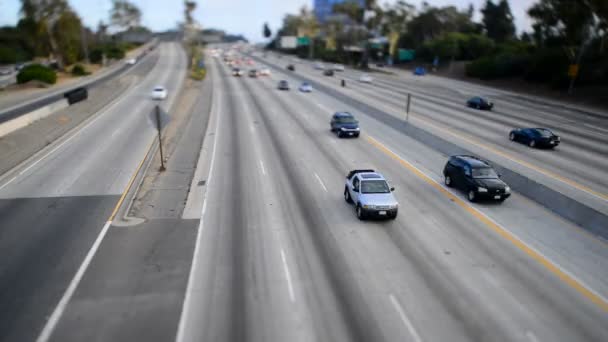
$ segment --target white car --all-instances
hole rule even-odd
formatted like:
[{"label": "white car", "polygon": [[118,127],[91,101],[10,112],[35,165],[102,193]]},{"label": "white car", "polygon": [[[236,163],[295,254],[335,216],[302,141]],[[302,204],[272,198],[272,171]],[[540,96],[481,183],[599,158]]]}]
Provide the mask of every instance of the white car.
[{"label": "white car", "polygon": [[345,67],[343,65],[339,64],[334,64],[333,66],[333,70],[336,71],[344,71],[345,69]]},{"label": "white car", "polygon": [[304,82],[300,85],[299,90],[302,92],[312,92],[313,90],[313,88],[311,84],[307,82]]},{"label": "white car", "polygon": [[372,83],[373,81],[372,77],[367,74],[362,74],[359,79],[360,82],[365,83]]},{"label": "white car", "polygon": [[315,63],[314,66],[315,69],[318,70],[324,70],[325,68],[325,66],[321,63]]},{"label": "white car", "polygon": [[132,58],[128,59],[124,62],[128,65],[132,65],[136,64],[137,60],[135,58]]},{"label": "white car", "polygon": [[264,68],[260,70],[259,73],[260,76],[269,76],[270,74],[270,70],[268,68]]},{"label": "white car", "polygon": [[166,99],[167,95],[167,90],[162,86],[156,86],[153,90],[151,95],[152,99],[157,100],[162,100]]}]

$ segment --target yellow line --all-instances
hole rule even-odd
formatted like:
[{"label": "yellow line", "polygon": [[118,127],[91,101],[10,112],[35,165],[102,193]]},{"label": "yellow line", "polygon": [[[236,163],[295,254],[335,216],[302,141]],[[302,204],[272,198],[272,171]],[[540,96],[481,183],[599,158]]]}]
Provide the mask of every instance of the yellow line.
[{"label": "yellow line", "polygon": [[569,179],[547,170],[536,166],[532,164],[514,157],[509,154],[496,149],[492,147],[487,146],[476,140],[435,124],[425,119],[420,118],[420,115],[416,115],[415,119],[423,122],[428,125],[445,132],[470,143],[499,155],[536,171],[540,173],[556,179],[573,187],[591,194],[604,200],[608,200],[608,195],[594,190],[586,186]]},{"label": "yellow line", "polygon": [[108,220],[109,221],[113,221],[118,211],[125,199],[127,194],[132,186],[134,181],[136,177],[143,165],[151,149],[154,144],[155,139],[149,147],[147,152],[132,175],[127,185],[115,207]]},{"label": "yellow line", "polygon": [[403,159],[379,142],[370,136],[366,136],[367,141],[393,159],[454,202],[489,228],[502,237],[507,240],[551,272],[568,285],[584,296],[605,311],[608,311],[608,303],[604,298],[585,286],[579,281],[551,262],[548,259],[503,228],[487,216],[453,194],[434,180],[422,172],[412,164]]}]

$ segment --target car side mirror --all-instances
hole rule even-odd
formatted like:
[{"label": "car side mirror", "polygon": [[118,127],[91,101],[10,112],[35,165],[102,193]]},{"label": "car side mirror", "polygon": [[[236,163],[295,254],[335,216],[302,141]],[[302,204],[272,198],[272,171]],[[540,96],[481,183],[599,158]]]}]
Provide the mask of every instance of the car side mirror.
[{"label": "car side mirror", "polygon": [[395,190],[394,186],[393,188],[392,186],[390,189],[391,192],[394,192]]}]

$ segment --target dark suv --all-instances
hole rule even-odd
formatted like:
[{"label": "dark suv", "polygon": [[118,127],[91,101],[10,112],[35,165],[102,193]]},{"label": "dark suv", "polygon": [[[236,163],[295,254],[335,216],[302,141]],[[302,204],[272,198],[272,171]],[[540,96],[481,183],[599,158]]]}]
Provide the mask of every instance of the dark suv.
[{"label": "dark suv", "polygon": [[469,107],[482,110],[492,110],[494,105],[494,104],[487,99],[477,96],[468,100],[466,104]]},{"label": "dark suv", "polygon": [[489,199],[501,202],[508,198],[511,193],[509,186],[500,179],[499,176],[490,164],[486,161],[472,156],[459,155],[450,157],[443,171],[446,186],[458,188],[466,192],[469,201],[474,202],[480,199]]},{"label": "dark suv", "polygon": [[347,112],[336,112],[332,117],[330,123],[330,127],[331,131],[336,133],[339,138],[349,136],[354,137],[358,137],[360,134],[360,130],[358,121],[354,117],[353,115]]}]

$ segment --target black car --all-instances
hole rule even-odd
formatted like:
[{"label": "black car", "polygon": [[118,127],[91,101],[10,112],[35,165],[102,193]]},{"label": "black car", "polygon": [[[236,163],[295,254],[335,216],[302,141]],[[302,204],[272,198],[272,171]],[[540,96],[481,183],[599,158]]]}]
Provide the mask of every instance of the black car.
[{"label": "black car", "polygon": [[295,71],[295,66],[293,64],[289,64],[287,67],[288,70],[291,71]]},{"label": "black car", "polygon": [[546,147],[553,148],[559,145],[561,141],[561,138],[550,130],[546,128],[518,128],[520,129],[515,129],[510,132],[509,137],[510,140],[520,142],[526,144],[531,147]]},{"label": "black car", "polygon": [[326,76],[332,76],[334,75],[334,71],[330,69],[326,69],[323,74]]},{"label": "black car", "polygon": [[290,88],[288,82],[285,80],[280,80],[278,84],[278,89],[281,90],[289,90]]},{"label": "black car", "polygon": [[477,96],[472,98],[467,101],[467,106],[469,107],[478,109],[483,110],[492,110],[494,104],[487,99],[480,97]]},{"label": "black car", "polygon": [[509,186],[500,179],[497,173],[487,161],[472,156],[460,155],[450,157],[443,171],[446,186],[450,187],[454,187],[466,192],[469,201],[474,202],[481,199],[489,199],[501,202],[508,198],[511,193]]},{"label": "black car", "polygon": [[336,133],[339,138],[344,137],[359,137],[360,133],[359,123],[351,113],[345,112],[336,112],[332,117],[330,124],[330,130]]},{"label": "black car", "polygon": [[250,70],[249,71],[249,77],[254,78],[255,78],[259,75],[258,74],[257,70],[253,69],[252,69]]}]

